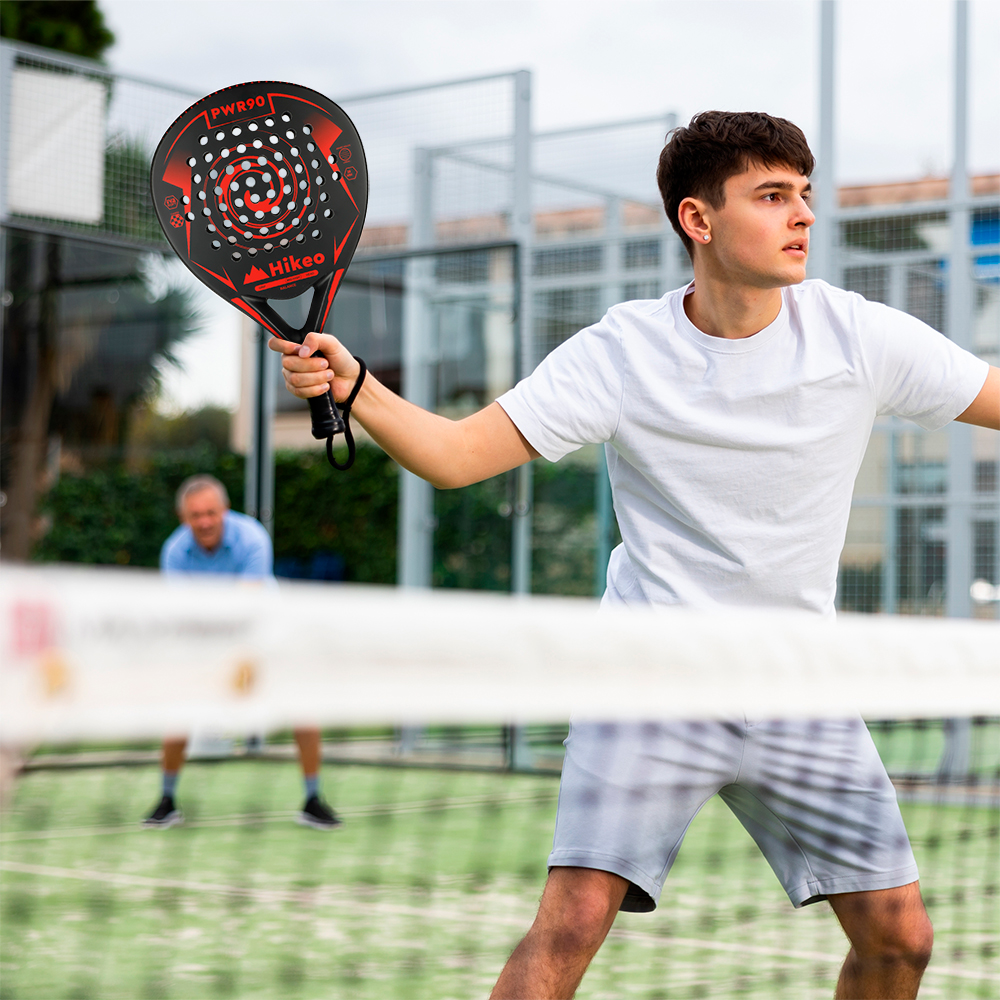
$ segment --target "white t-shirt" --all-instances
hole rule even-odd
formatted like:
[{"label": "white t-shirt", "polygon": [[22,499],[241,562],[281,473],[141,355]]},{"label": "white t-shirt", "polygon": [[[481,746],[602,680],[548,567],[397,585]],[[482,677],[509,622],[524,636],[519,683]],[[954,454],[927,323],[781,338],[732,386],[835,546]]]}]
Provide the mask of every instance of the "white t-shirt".
[{"label": "white t-shirt", "polygon": [[928,430],[943,426],[970,406],[985,382],[988,365],[913,317],[816,279],[784,289],[781,311],[773,323],[748,339],[727,340],[703,334],[689,320],[682,305],[693,284],[652,301],[625,302],[554,350],[531,375],[497,400],[524,436],[540,454],[552,462],[588,443],[606,443],[614,503],[623,542],[612,554],[608,572],[609,594],[627,603],[791,607],[832,614],[839,556],[845,537],[853,487],[877,414],[905,415]]}]

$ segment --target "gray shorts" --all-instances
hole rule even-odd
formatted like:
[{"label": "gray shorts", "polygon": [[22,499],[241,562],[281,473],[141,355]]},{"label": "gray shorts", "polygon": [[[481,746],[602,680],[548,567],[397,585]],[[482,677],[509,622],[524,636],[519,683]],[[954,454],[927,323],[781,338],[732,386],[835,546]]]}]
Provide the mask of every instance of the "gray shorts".
[{"label": "gray shorts", "polygon": [[742,720],[733,721],[606,724],[574,723],[567,738],[553,847],[548,866],[578,866],[613,872],[631,881],[621,910],[644,912],[654,909],[689,824],[711,795],[718,793],[758,844],[795,907],[825,899],[828,894],[899,887],[917,880],[918,872],[892,786],[864,723],[860,719],[784,721]]}]

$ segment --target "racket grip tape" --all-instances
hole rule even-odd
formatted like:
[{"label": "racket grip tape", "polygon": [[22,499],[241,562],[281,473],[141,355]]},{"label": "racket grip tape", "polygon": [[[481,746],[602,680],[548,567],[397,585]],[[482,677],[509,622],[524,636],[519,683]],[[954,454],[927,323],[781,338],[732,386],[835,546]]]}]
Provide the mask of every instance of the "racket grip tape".
[{"label": "racket grip tape", "polygon": [[308,401],[311,413],[312,425],[312,436],[318,440],[325,440],[335,435],[345,433],[345,423],[337,407],[331,390],[319,396],[310,397]]}]

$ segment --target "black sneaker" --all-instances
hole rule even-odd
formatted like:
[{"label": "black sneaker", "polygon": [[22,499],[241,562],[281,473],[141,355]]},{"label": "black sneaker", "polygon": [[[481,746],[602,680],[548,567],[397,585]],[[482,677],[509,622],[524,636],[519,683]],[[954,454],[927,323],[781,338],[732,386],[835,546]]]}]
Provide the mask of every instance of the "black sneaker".
[{"label": "black sneaker", "polygon": [[159,803],[152,813],[143,820],[142,826],[146,828],[167,828],[183,823],[183,814],[176,806],[173,798],[169,795],[163,795]]},{"label": "black sneaker", "polygon": [[295,819],[298,824],[321,830],[331,830],[341,826],[342,822],[326,803],[317,796],[310,796]]}]

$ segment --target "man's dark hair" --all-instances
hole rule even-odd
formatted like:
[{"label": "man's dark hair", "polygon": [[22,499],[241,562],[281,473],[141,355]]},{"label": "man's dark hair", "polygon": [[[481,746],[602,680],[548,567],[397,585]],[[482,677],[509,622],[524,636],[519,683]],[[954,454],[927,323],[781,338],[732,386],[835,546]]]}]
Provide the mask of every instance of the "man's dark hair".
[{"label": "man's dark hair", "polygon": [[692,118],[688,126],[672,129],[660,157],[657,172],[657,182],[669,221],[691,256],[693,243],[679,225],[678,206],[685,197],[703,198],[716,208],[722,208],[725,200],[724,186],[727,180],[754,165],[769,167],[787,166],[807,177],[813,172],[815,161],[802,130],[789,121],[758,112],[734,112],[704,111]]}]

